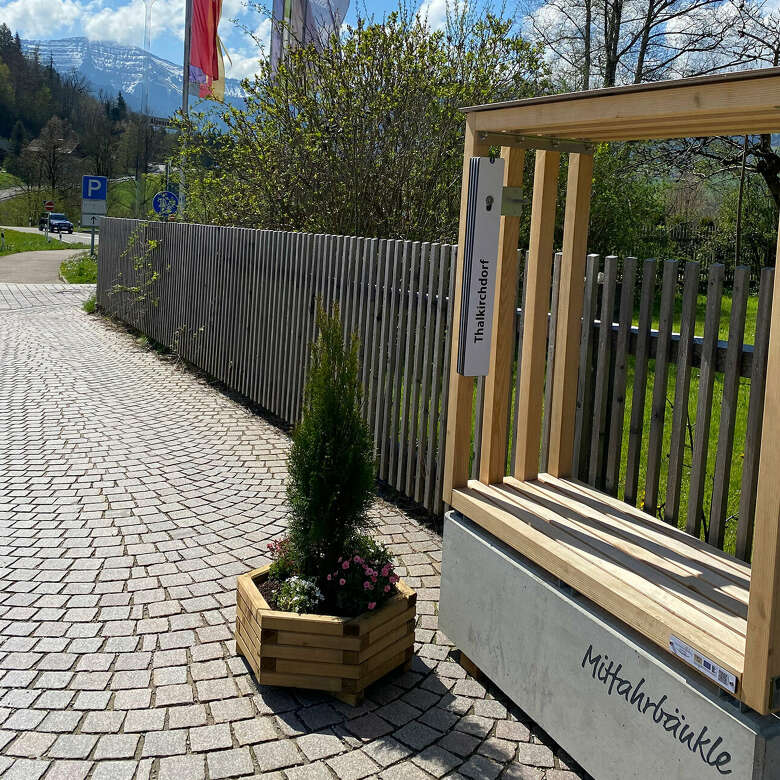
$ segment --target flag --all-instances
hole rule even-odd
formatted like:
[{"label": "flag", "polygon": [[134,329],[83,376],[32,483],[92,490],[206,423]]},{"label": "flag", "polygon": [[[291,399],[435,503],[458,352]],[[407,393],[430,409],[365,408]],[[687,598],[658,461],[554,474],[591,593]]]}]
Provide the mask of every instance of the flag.
[{"label": "flag", "polygon": [[274,73],[287,51],[298,45],[314,44],[320,50],[326,45],[331,35],[338,33],[349,6],[349,0],[273,0],[272,19],[271,66]]},{"label": "flag", "polygon": [[218,35],[218,27],[221,16],[222,0],[192,0],[192,16],[190,50],[190,83],[199,85],[199,97],[224,101],[225,77],[222,45]]}]

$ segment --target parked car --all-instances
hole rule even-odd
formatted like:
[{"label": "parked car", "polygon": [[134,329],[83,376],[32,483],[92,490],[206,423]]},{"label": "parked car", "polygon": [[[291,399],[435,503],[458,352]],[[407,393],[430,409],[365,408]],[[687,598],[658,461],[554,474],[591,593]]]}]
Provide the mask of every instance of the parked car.
[{"label": "parked car", "polygon": [[52,232],[61,233],[66,232],[70,234],[74,233],[74,228],[73,223],[68,220],[64,214],[60,213],[51,213],[49,216],[49,231]]}]

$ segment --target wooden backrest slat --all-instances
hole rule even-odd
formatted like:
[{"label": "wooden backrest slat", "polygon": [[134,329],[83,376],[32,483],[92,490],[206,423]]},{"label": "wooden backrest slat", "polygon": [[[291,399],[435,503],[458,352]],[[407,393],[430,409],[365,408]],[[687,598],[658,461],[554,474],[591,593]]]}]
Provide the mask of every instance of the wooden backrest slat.
[{"label": "wooden backrest slat", "polygon": [[548,471],[548,464],[552,417],[552,401],[554,385],[554,373],[556,346],[557,324],[559,309],[559,296],[561,276],[561,267],[562,253],[556,253],[553,261],[552,284],[550,303],[550,313],[547,338],[546,368],[544,392],[542,438],[540,460],[540,470],[544,472]]},{"label": "wooden backrest slat", "polygon": [[754,349],[749,402],[740,495],[739,514],[735,547],[735,556],[743,560],[750,560],[752,550],[761,435],[762,428],[766,385],[766,372],[770,330],[766,323],[771,322],[772,306],[772,294],[775,270],[771,268],[764,268],[761,272],[754,340]]},{"label": "wooden backrest slat", "polygon": [[735,269],[732,297],[726,365],[723,378],[723,391],[715,466],[708,538],[709,543],[719,547],[723,546],[728,510],[728,502],[731,468],[740,380],[739,365],[744,337],[747,301],[749,293],[749,269],[745,266],[740,266]]},{"label": "wooden backrest slat", "polygon": [[615,350],[615,366],[609,428],[609,439],[607,447],[605,481],[604,489],[611,495],[616,496],[619,484],[626,396],[629,339],[633,317],[633,305],[637,262],[635,257],[626,257],[623,264],[617,340]]},{"label": "wooden backrest slat", "polygon": [[604,448],[607,438],[607,413],[609,394],[611,389],[610,374],[610,367],[612,347],[612,328],[618,266],[618,258],[613,255],[606,257],[603,277],[602,296],[594,394],[593,421],[590,444],[590,454],[588,468],[588,482],[593,485],[603,489]]},{"label": "wooden backrest slat", "polygon": [[680,340],[677,354],[675,387],[666,493],[664,504],[664,519],[671,524],[676,525],[679,513],[682,481],[682,473],[685,443],[687,434],[688,412],[693,344],[700,267],[698,263],[689,262],[685,264],[681,313]]},{"label": "wooden backrest slat", "polygon": [[635,358],[635,366],[626,468],[624,492],[624,500],[636,506],[640,463],[642,452],[642,439],[644,423],[644,411],[646,394],[647,372],[649,358],[650,334],[657,264],[654,259],[646,259],[643,264],[642,282],[640,296],[640,307]]}]

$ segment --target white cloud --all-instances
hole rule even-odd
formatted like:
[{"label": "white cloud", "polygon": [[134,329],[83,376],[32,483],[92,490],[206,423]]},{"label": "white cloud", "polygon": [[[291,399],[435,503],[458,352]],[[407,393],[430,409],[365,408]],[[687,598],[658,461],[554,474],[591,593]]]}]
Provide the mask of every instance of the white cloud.
[{"label": "white cloud", "polygon": [[[23,38],[48,39],[55,33],[58,38],[67,35],[82,35],[94,40],[114,41],[123,44],[140,45],[143,40],[145,21],[145,0],[125,0],[117,3],[110,0],[11,0],[0,12],[0,19]],[[152,9],[152,40],[164,34],[172,34],[183,39],[184,15],[184,0],[155,0]],[[52,18],[57,20],[56,27],[52,27]]]},{"label": "white cloud", "polygon": [[226,43],[226,48],[230,58],[225,60],[226,77],[230,78],[239,79],[252,76],[258,72],[258,59],[261,54],[257,47],[259,43],[266,55],[270,50],[271,24],[271,19],[263,19],[253,32],[254,37],[245,33],[239,35],[237,31]]},{"label": "white cloud", "polygon": [[52,19],[60,20],[59,25],[73,29],[75,21],[81,19],[83,13],[89,9],[95,3],[87,2],[77,2],[73,0],[11,0],[0,12],[0,20],[10,27],[12,31],[19,32],[20,36],[27,38],[48,38],[52,33]]},{"label": "white cloud", "polygon": [[447,16],[448,0],[423,0],[418,10],[418,16],[422,19],[426,20],[431,29],[436,30],[442,29],[446,26]]}]

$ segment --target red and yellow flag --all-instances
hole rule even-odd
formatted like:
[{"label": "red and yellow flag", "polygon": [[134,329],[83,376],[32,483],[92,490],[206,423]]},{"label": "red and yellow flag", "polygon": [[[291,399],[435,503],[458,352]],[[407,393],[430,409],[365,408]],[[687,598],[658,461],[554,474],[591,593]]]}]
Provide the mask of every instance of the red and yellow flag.
[{"label": "red and yellow flag", "polygon": [[199,97],[224,101],[225,77],[222,46],[218,34],[218,26],[221,18],[222,0],[192,0],[192,20],[190,50],[190,82],[199,85]]}]

